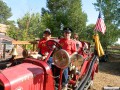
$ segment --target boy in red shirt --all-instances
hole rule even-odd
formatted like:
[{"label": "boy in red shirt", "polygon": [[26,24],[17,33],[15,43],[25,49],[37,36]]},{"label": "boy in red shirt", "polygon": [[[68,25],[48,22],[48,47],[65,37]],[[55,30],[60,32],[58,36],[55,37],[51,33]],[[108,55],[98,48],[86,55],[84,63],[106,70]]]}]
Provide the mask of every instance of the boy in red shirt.
[{"label": "boy in red shirt", "polygon": [[[62,47],[62,49],[66,50],[68,53],[70,55],[75,52],[77,51],[76,45],[75,41],[71,39],[71,35],[72,29],[70,28],[65,28],[63,29],[64,33],[64,38],[60,39],[60,41],[59,42]],[[68,68],[69,67],[65,68],[63,74],[62,83],[64,87],[63,86],[63,90],[67,90],[68,78]]]},{"label": "boy in red shirt", "polygon": [[[51,33],[50,29],[46,29],[43,33],[43,37],[39,42],[38,44],[39,54],[43,55],[42,56],[42,60],[46,59],[48,54],[49,54],[50,50],[46,44],[47,41],[50,40],[51,37]],[[51,57],[48,61],[48,63],[51,67],[52,60]]]}]

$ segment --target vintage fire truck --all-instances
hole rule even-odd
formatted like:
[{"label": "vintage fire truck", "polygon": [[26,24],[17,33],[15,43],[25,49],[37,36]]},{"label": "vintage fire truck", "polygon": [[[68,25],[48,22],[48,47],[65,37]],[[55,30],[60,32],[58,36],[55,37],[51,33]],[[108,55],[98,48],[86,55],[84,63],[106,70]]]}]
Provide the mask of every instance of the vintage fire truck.
[{"label": "vintage fire truck", "polygon": [[[66,51],[62,49],[60,45],[54,40],[50,40],[47,42],[47,46],[51,49],[51,52],[50,52],[45,60],[40,60],[30,57],[25,57],[20,64],[17,64],[13,66],[0,70],[0,90],[62,90],[62,75],[64,68],[69,67],[69,77],[68,90],[86,90],[92,85],[94,77],[95,72],[98,72],[98,59],[96,54],[90,50],[90,46],[91,45],[87,44],[88,46],[85,45],[86,42],[82,42],[82,47],[77,51],[79,52],[73,53],[70,57],[69,55]],[[52,67],[51,67],[47,64],[47,60],[51,57],[51,54],[53,59]],[[59,75],[55,73],[59,71]],[[24,52],[24,55],[26,55],[26,52]]]}]

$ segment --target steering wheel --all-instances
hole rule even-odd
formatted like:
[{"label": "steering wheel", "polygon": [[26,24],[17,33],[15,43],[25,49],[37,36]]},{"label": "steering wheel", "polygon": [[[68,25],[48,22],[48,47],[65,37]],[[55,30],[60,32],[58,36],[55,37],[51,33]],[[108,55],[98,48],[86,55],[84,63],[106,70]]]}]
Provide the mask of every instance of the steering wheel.
[{"label": "steering wheel", "polygon": [[62,49],[61,45],[56,41],[54,40],[48,40],[46,43],[46,44],[48,47],[48,48],[52,50],[53,48]]}]

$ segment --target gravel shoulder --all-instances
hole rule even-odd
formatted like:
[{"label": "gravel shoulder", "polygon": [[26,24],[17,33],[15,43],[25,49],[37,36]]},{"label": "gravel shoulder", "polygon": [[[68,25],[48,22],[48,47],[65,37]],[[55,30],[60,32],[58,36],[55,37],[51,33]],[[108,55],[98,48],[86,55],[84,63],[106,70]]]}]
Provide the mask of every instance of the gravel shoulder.
[{"label": "gravel shoulder", "polygon": [[109,57],[109,58],[108,62],[100,62],[99,65],[99,70],[97,74],[96,72],[94,79],[93,90],[103,90],[103,87],[107,86],[112,87],[120,87],[120,58],[116,58],[116,59],[112,57]]}]

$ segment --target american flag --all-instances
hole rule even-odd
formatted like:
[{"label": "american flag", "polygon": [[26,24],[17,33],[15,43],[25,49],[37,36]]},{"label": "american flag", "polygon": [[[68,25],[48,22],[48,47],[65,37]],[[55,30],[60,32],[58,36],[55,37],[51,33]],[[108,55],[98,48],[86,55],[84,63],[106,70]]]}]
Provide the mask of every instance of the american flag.
[{"label": "american flag", "polygon": [[101,16],[101,12],[99,12],[99,14],[95,27],[95,29],[93,30],[101,32],[104,34],[106,30],[106,27],[103,20]]}]

